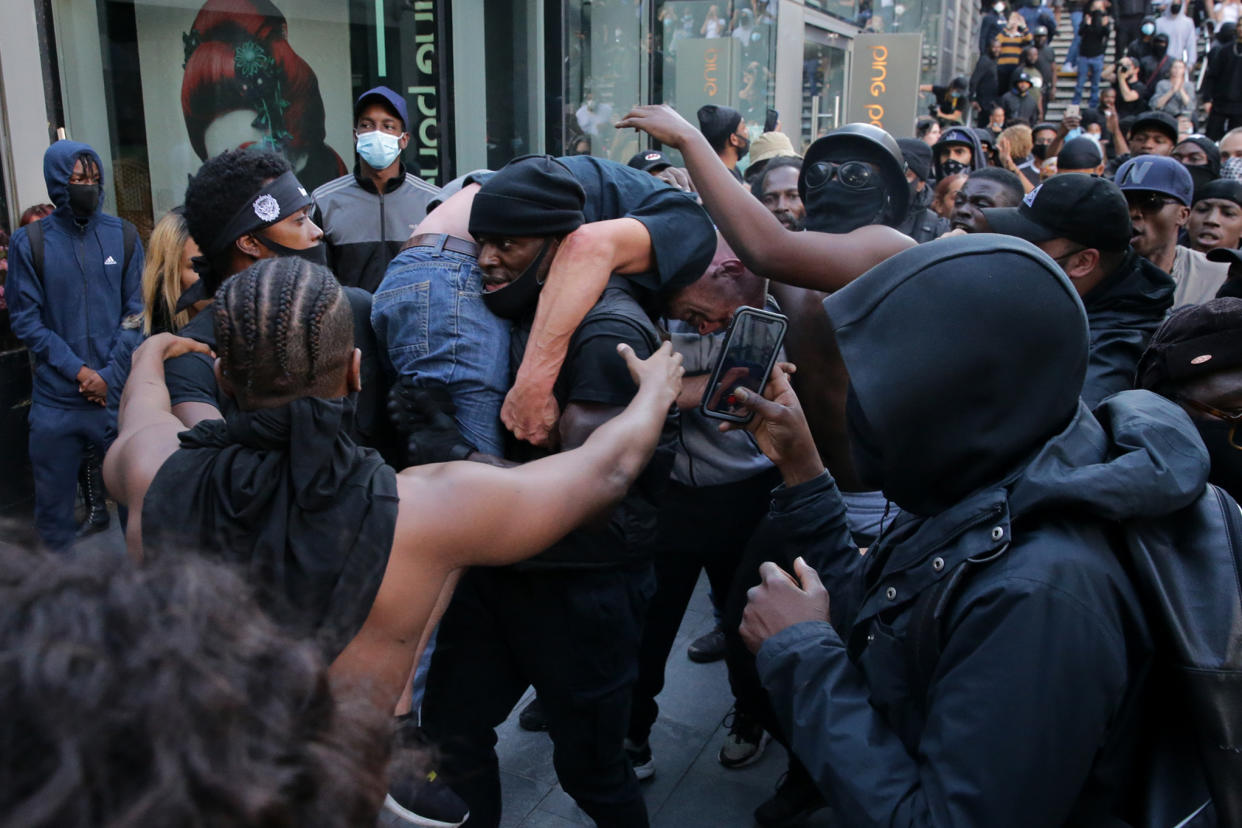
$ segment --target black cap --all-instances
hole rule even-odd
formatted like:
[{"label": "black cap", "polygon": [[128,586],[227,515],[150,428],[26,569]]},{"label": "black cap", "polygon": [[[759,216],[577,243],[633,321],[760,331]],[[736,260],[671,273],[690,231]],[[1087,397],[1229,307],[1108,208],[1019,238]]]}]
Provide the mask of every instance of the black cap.
[{"label": "black cap", "polygon": [[700,107],[697,113],[700,131],[707,139],[710,145],[719,152],[724,147],[729,135],[735,132],[742,119],[741,113],[731,107],[708,104]]},{"label": "black cap", "polygon": [[1033,134],[1043,130],[1049,130],[1060,133],[1058,124],[1050,122],[1039,122],[1034,125],[1031,128]]},{"label": "black cap", "polygon": [[920,139],[910,138],[902,138],[897,140],[907,166],[917,175],[920,180],[926,181],[931,174],[932,164],[932,156],[930,146]]},{"label": "black cap", "polygon": [[1105,179],[1079,173],[1056,174],[1024,197],[1022,204],[1013,208],[993,208],[981,210],[993,232],[1015,236],[1031,242],[1040,242],[1062,237],[1105,252],[1120,252],[1128,248],[1131,235],[1130,211],[1124,196],[1116,185]]},{"label": "black cap", "polygon": [[1137,387],[1159,391],[1209,374],[1242,366],[1242,298],[1216,298],[1202,304],[1189,305],[1176,309],[1156,332],[1140,359],[1137,369]]},{"label": "black cap", "polygon": [[515,158],[483,184],[474,197],[469,222],[469,232],[474,236],[552,236],[572,232],[584,223],[585,192],[566,166],[553,157],[544,155],[528,155]]},{"label": "black cap", "polygon": [[1226,179],[1216,179],[1196,188],[1194,195],[1195,202],[1205,199],[1219,199],[1228,200],[1242,206],[1242,181]]},{"label": "black cap", "polygon": [[1130,126],[1127,137],[1133,136],[1136,131],[1142,127],[1148,127],[1157,129],[1169,136],[1171,142],[1175,144],[1178,142],[1178,129],[1177,120],[1171,115],[1162,111],[1147,111],[1136,117]]},{"label": "black cap", "polygon": [[834,155],[840,160],[844,154],[855,160],[867,161],[875,164],[885,182],[885,192],[889,202],[882,222],[892,225],[898,224],[905,219],[909,208],[910,194],[905,172],[906,162],[899,144],[887,131],[868,123],[849,123],[833,130],[813,143],[807,150],[803,160],[798,182],[799,196],[806,200],[806,175],[817,162]]},{"label": "black cap", "polygon": [[1094,170],[1103,162],[1103,156],[1098,142],[1084,136],[1079,136],[1065,143],[1057,155],[1057,170],[1069,171]]},{"label": "black cap", "polygon": [[1015,87],[1020,82],[1024,81],[1031,85],[1032,81],[1032,77],[1025,71],[1019,71],[1014,77],[1013,83]]},{"label": "black cap", "polygon": [[672,162],[661,152],[657,150],[645,150],[637,153],[628,160],[627,166],[649,173],[673,166]]}]

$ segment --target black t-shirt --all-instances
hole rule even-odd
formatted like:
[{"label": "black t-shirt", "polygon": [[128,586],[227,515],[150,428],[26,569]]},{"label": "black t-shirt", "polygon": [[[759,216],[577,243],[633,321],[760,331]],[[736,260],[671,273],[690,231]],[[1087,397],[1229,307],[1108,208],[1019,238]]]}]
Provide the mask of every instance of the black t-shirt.
[{"label": "black t-shirt", "polygon": [[[361,351],[362,391],[350,395],[356,407],[350,434],[359,444],[377,449],[389,463],[399,462],[398,442],[386,415],[388,383],[381,366],[378,346],[370,321],[371,294],[359,288],[343,287],[350,304],[353,318],[355,346]],[[214,406],[223,413],[233,406],[232,400],[218,388],[213,369],[213,360],[202,354],[189,353],[165,362],[165,380],[172,405],[189,402],[205,403]],[[207,344],[215,350],[214,302],[205,308],[177,333]]]}]

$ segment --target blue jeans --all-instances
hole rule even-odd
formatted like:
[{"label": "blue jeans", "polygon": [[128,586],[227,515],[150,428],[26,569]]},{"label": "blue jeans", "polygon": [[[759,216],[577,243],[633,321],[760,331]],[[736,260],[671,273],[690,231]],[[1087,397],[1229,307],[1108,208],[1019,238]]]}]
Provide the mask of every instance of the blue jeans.
[{"label": "blue jeans", "polygon": [[1075,106],[1081,103],[1083,87],[1088,71],[1091,76],[1090,96],[1088,106],[1093,108],[1099,105],[1099,84],[1103,66],[1103,55],[1090,58],[1079,56],[1078,61],[1078,73],[1072,102]]},{"label": "blue jeans", "polygon": [[1071,26],[1073,34],[1072,42],[1067,51],[1065,63],[1073,66],[1077,65],[1079,46],[1080,41],[1078,33],[1079,27],[1084,16],[1083,11],[1070,11]]},{"label": "blue jeans", "polygon": [[107,412],[101,407],[66,409],[35,402],[29,409],[29,449],[35,488],[35,523],[41,539],[49,548],[57,551],[67,549],[74,541],[77,527],[74,514],[79,467],[86,450],[94,445],[98,457],[102,458],[105,432],[108,420]]},{"label": "blue jeans", "polygon": [[456,422],[465,440],[482,452],[503,456],[503,444],[499,412],[510,383],[509,356],[509,323],[491,314],[482,301],[482,275],[474,257],[432,247],[413,247],[401,252],[390,264],[373,300],[371,320],[380,348],[397,376],[409,376],[420,382],[446,384],[457,408]]}]

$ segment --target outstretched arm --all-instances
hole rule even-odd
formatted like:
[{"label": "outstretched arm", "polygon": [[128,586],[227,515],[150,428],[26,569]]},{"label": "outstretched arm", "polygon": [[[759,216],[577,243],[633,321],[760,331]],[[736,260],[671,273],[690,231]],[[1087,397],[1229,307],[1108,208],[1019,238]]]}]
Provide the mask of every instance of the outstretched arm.
[{"label": "outstretched arm", "polygon": [[752,273],[781,282],[822,291],[835,291],[880,262],[915,244],[912,240],[892,228],[878,225],[864,227],[847,234],[788,231],[756,198],[738,198],[737,184],[701,133],[669,106],[636,106],[615,125],[619,128],[632,127],[646,132],[658,141],[680,150],[703,203],[732,248]]},{"label": "outstretched arm", "polygon": [[525,355],[501,410],[501,420],[518,438],[539,445],[545,445],[559,414],[552,390],[566,355],[570,339],[582,320],[599,299],[613,273],[641,273],[654,269],[651,239],[645,226],[635,218],[621,218],[585,224],[566,236],[560,244],[541,293]]},{"label": "outstretched arm", "polygon": [[667,413],[681,388],[682,361],[667,342],[650,359],[641,362],[627,345],[619,348],[640,388],[624,411],[598,427],[581,447],[513,468],[497,468],[483,463],[457,462],[409,468],[398,476],[400,504],[393,548],[376,599],[361,630],[332,665],[333,676],[370,697],[381,710],[393,710],[412,667],[414,653],[447,577],[462,566],[509,564],[539,553],[622,498],[652,456]]},{"label": "outstretched arm", "polygon": [[[106,456],[103,468],[105,484],[110,494],[137,515],[141,514],[142,502],[153,478],[165,461],[178,447],[178,434],[186,428],[171,411],[170,399],[164,378],[164,361],[192,351],[210,355],[211,351],[205,343],[164,333],[150,338],[136,349],[132,357],[131,370],[120,402],[118,416],[118,436]],[[127,540],[131,555],[138,557],[141,553],[141,519],[130,519]]]}]

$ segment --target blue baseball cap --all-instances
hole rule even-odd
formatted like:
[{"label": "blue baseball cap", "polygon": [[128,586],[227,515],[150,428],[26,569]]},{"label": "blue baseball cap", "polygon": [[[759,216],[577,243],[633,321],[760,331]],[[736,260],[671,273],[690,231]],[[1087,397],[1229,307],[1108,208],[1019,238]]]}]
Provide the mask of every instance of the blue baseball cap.
[{"label": "blue baseball cap", "polygon": [[1153,191],[1172,197],[1188,207],[1193,203],[1194,184],[1191,175],[1184,165],[1170,157],[1150,155],[1144,155],[1129,160],[1120,167],[1115,177],[1115,182],[1122,191]]},{"label": "blue baseball cap", "polygon": [[401,119],[404,130],[408,131],[409,125],[408,113],[406,103],[402,96],[391,89],[383,86],[378,86],[363,93],[357,98],[354,109],[354,117],[355,123],[367,100],[374,98],[379,98],[395,111]]}]

